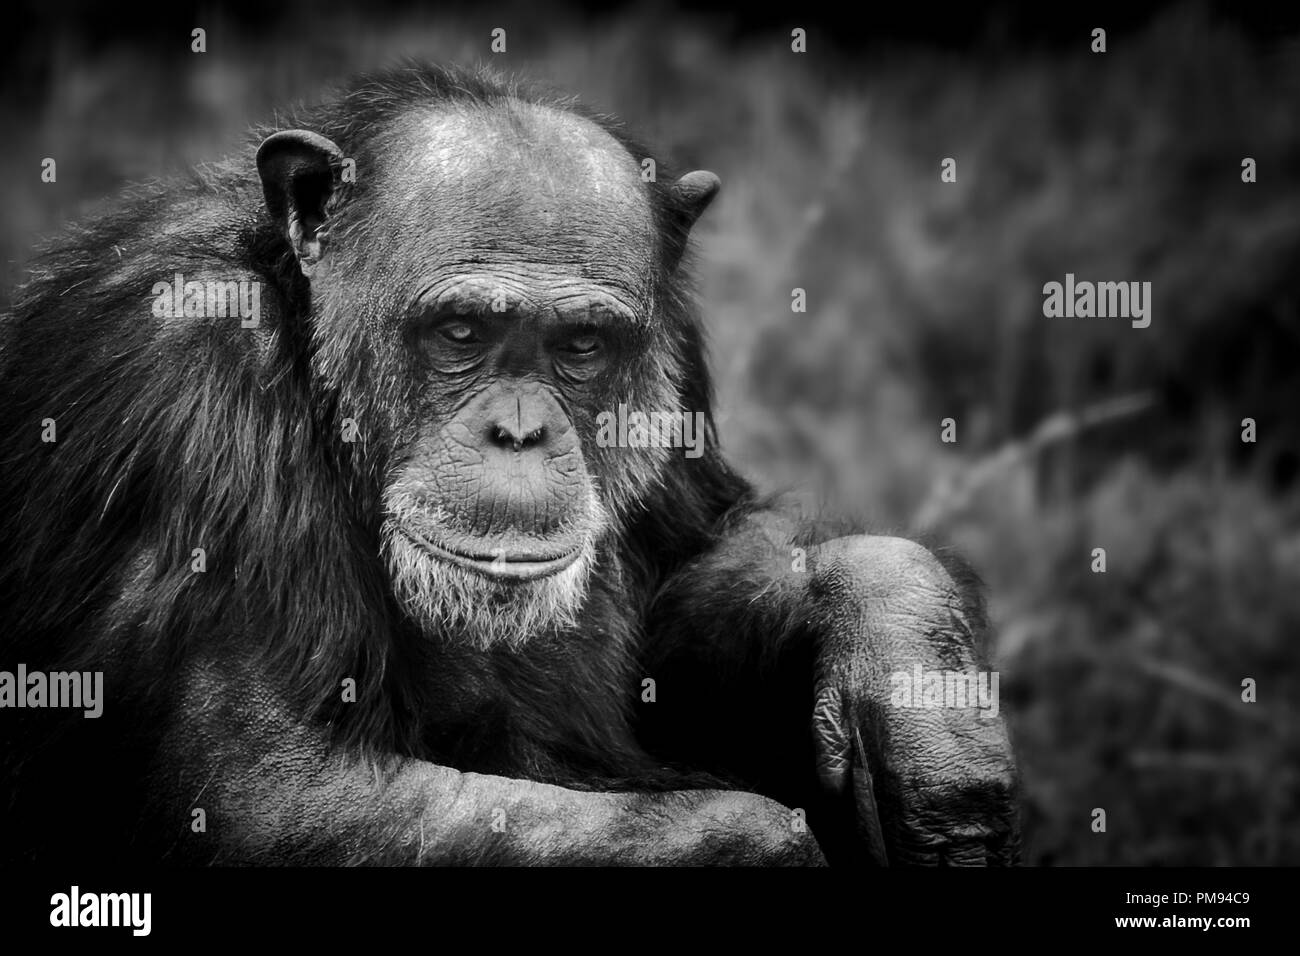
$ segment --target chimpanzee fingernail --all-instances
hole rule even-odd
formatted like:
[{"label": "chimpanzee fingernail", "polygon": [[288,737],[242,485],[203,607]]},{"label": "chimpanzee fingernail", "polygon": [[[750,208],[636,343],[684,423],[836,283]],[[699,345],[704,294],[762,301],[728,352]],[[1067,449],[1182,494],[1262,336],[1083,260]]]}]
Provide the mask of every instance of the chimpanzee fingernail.
[{"label": "chimpanzee fingernail", "polygon": [[855,728],[853,732],[854,740],[854,753],[852,765],[853,788],[858,811],[857,816],[859,832],[866,845],[869,859],[878,866],[888,866],[889,862],[874,790],[874,784],[867,762],[867,756],[859,731]]}]

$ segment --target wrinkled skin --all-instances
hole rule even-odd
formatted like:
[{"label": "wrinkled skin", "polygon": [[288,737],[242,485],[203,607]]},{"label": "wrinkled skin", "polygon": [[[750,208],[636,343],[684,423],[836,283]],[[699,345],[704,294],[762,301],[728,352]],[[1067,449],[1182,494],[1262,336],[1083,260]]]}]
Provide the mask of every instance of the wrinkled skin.
[{"label": "wrinkled skin", "polygon": [[[685,747],[692,760],[734,773],[792,806],[809,807],[809,820],[822,821],[831,860],[910,865],[1008,865],[1019,861],[1015,766],[1003,723],[972,709],[924,709],[893,706],[889,674],[922,668],[968,671],[980,665],[972,643],[980,608],[928,549],[906,539],[865,535],[839,537],[808,549],[807,572],[791,573],[789,555],[796,528],[790,518],[762,512],[751,517],[714,551],[680,573],[661,599],[663,609],[686,615],[690,608],[708,607],[711,618],[703,629],[676,634],[673,642],[655,651],[666,683],[679,674],[691,674],[691,691],[673,714],[671,703],[655,714],[672,731],[655,745]],[[748,709],[718,709],[710,686],[715,680],[728,688],[726,699],[749,701]],[[801,738],[799,718],[810,716],[811,747]],[[756,745],[743,743],[743,734],[754,731],[768,735]],[[706,593],[711,581],[728,581],[724,595]],[[754,633],[775,636],[755,646]]]},{"label": "wrinkled skin", "polygon": [[[1017,859],[1015,774],[1004,725],[971,709],[913,709],[891,703],[891,673],[975,669],[983,613],[977,591],[918,543],[862,534],[811,541],[779,506],[759,503],[712,447],[697,460],[674,448],[615,448],[597,438],[600,413],[626,407],[708,412],[708,385],[679,262],[686,233],[718,189],[712,173],[691,173],[653,191],[640,178],[639,153],[584,116],[500,92],[468,107],[420,76],[356,142],[362,123],[324,113],[322,128],[279,130],[217,190],[172,205],[173,236],[217,234],[213,222],[258,223],[225,259],[185,260],[190,275],[274,277],[262,330],[174,321],[142,330],[129,300],[115,306],[112,274],[89,276],[77,299],[38,285],[21,303],[1,398],[16,411],[3,454],[24,462],[0,488],[4,532],[35,542],[0,566],[0,586],[30,594],[0,619],[12,635],[0,663],[104,668],[113,719],[77,728],[75,755],[15,741],[45,739],[44,713],[12,725],[4,770],[19,798],[2,835],[16,856],[123,851],[117,829],[65,844],[29,820],[68,811],[56,768],[117,780],[130,853],[185,862],[501,864],[1007,864]],[[67,398],[43,343],[81,308],[108,316],[67,368],[105,363],[103,408],[69,404],[66,421],[145,422],[118,438],[125,463],[152,462],[122,475],[72,456],[47,473],[22,429]],[[96,239],[172,269],[152,219]],[[104,516],[78,530],[30,525],[55,502]],[[253,400],[234,411],[205,405],[210,395],[238,395],[246,379]],[[215,556],[201,579],[185,570],[194,540]],[[339,180],[343,157],[356,155],[363,185],[349,191]],[[169,471],[179,460],[210,483],[190,492]],[[340,680],[357,677],[357,698],[338,704]],[[200,367],[206,388],[167,375]],[[344,421],[360,424],[356,443],[336,438]],[[97,559],[91,572],[72,557],[74,545]],[[207,814],[203,834],[190,827],[194,807]],[[44,455],[83,455],[69,442]]]}]

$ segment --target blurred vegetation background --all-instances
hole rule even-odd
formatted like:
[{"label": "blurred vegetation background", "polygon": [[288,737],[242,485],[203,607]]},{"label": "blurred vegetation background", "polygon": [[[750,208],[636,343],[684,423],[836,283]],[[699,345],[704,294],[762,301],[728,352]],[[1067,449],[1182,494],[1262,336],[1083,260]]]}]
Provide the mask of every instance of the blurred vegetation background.
[{"label": "blurred vegetation background", "polygon": [[[1165,6],[1124,17],[1104,56],[1089,53],[1092,12],[1042,38],[994,16],[980,31],[918,11],[906,27],[855,44],[850,22],[811,19],[807,55],[789,52],[802,9],[751,21],[718,10],[693,13],[662,4],[614,11],[502,4],[420,11],[381,1],[354,7],[296,0],[276,5],[184,8],[132,17],[119,6],[18,4],[4,45],[2,309],[34,241],[122,186],[238,150],[246,128],[288,102],[317,99],[328,83],[411,56],[522,71],[618,115],[682,167],[718,171],[725,190],[697,231],[700,287],[710,331],[724,445],[764,489],[789,488],[868,518],[876,529],[923,531],[962,550],[987,578],[998,635],[991,649],[1024,773],[1027,862],[1038,864],[1300,864],[1300,657],[1289,643],[1300,637],[1300,47],[1296,32],[1236,23],[1217,6]],[[1088,280],[1151,281],[1154,319],[1146,330],[1117,319],[1044,319],[1041,286],[1069,272]],[[508,29],[508,53],[489,53],[490,30]],[[40,160],[58,159],[58,184],[40,183]],[[190,54],[189,30],[206,28],[208,53]],[[1258,680],[1259,703],[1241,703],[1244,677]],[[942,158],[957,159],[957,183],[940,183]],[[958,442],[940,443],[940,420],[956,419]],[[808,312],[791,313],[792,288],[807,289]],[[1258,183],[1240,181],[1245,156],[1258,161]],[[1107,573],[1090,571],[1094,547],[1107,549]],[[1107,833],[1090,831],[1094,807],[1107,810]],[[1240,441],[1244,417],[1257,421],[1258,442]]]}]

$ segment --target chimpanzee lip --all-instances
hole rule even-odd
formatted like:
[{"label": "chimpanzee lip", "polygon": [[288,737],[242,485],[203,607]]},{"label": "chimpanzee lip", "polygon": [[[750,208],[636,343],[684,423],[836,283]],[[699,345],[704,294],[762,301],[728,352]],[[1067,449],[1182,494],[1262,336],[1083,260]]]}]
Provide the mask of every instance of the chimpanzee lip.
[{"label": "chimpanzee lip", "polygon": [[414,544],[432,556],[494,580],[506,582],[523,582],[541,579],[559,573],[574,563],[583,551],[581,545],[561,554],[546,553],[540,549],[519,549],[491,554],[473,553],[458,549],[446,542],[436,542],[429,537],[406,528],[400,528],[401,533]]}]

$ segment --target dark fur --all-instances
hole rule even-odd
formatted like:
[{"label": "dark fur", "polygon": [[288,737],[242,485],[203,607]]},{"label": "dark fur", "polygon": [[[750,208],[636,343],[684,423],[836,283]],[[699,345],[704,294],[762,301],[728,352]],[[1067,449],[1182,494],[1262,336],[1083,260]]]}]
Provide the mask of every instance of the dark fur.
[{"label": "dark fur", "polygon": [[[366,342],[361,322],[340,328],[317,310],[282,228],[266,211],[252,158],[263,128],[238,158],[183,179],[141,186],[43,249],[0,334],[0,668],[105,671],[105,717],[89,722],[76,713],[13,711],[0,723],[0,853],[9,858],[133,849],[153,857],[178,847],[175,816],[151,821],[152,786],[171,772],[159,744],[194,700],[180,675],[200,661],[226,662],[235,673],[267,675],[276,695],[268,705],[328,726],[333,744],[381,768],[392,755],[414,756],[450,767],[592,788],[635,787],[646,791],[714,784],[713,773],[839,822],[822,831],[847,844],[850,813],[816,792],[808,712],[817,650],[802,606],[751,563],[744,536],[766,527],[785,545],[809,546],[853,527],[799,529],[775,517],[721,458],[710,416],[701,459],[672,456],[661,474],[635,476],[644,488],[605,542],[579,627],[563,641],[481,651],[418,633],[395,604],[379,544],[381,487],[411,422],[402,420],[396,343]],[[636,156],[650,155],[610,121],[521,86],[478,74],[411,66],[354,84],[331,103],[284,117],[277,129],[310,129],[330,139],[362,169],[377,168],[394,135],[390,124],[417,106],[519,100],[568,108],[597,122]],[[684,389],[683,408],[708,411],[713,403],[701,329],[679,259],[686,250],[689,216],[675,206],[662,161],[658,183],[648,184],[660,242],[656,289],[661,346]],[[234,319],[165,321],[150,315],[151,285],[179,271],[189,280],[250,278],[263,282],[261,327],[247,331]],[[373,177],[334,192],[326,225],[342,237],[371,228]],[[971,575],[941,554],[965,596],[967,619],[982,632],[983,610]],[[384,860],[386,843],[409,837],[411,820],[382,820],[378,837],[358,858]],[[648,715],[635,713],[640,680],[651,674],[672,693]],[[176,772],[172,786],[196,801],[208,783]],[[341,422],[351,416],[369,424],[362,442],[343,442]],[[332,380],[313,364],[323,351],[346,358]],[[357,703],[340,703],[340,681],[357,680]],[[44,418],[57,421],[58,443],[39,441]],[[189,568],[194,547],[207,550],[207,572]],[[690,564],[708,551],[707,574]]]},{"label": "dark fur", "polygon": [[[387,463],[382,442],[356,447],[339,440],[341,411],[371,400],[361,368],[351,396],[327,388],[310,373],[307,356],[315,344],[308,289],[277,224],[267,215],[251,160],[261,129],[238,159],[202,169],[188,178],[136,187],[84,225],[69,229],[41,251],[2,328],[0,367],[0,667],[106,670],[105,717],[93,722],[29,713],[6,716],[5,769],[25,813],[43,810],[51,795],[85,780],[115,781],[124,805],[134,800],[124,745],[138,739],[142,760],[151,746],[146,717],[161,707],[172,671],[198,644],[231,634],[231,592],[239,590],[247,621],[270,621],[247,652],[252,666],[275,673],[297,693],[294,706],[332,724],[340,743],[374,754],[407,753],[560,779],[652,771],[630,737],[609,733],[627,722],[632,647],[613,657],[496,661],[495,689],[570,681],[604,686],[590,713],[532,713],[503,704],[451,725],[436,722],[466,668],[451,649],[433,665],[392,604],[377,546],[379,484]],[[598,569],[589,616],[643,614],[659,581],[713,540],[720,515],[747,499],[750,490],[718,457],[710,420],[706,458],[686,470],[679,459],[618,541],[622,553]],[[388,123],[417,103],[489,102],[505,96],[552,103],[528,89],[477,74],[413,67],[355,84],[335,102],[284,118],[278,127],[316,129],[365,168],[385,147]],[[164,323],[149,316],[149,287],[176,272],[263,281],[261,328],[249,332],[230,319]],[[711,407],[700,329],[680,271],[663,270],[659,279],[693,409]],[[504,721],[533,721],[543,735],[568,734],[549,765],[516,767],[492,745]],[[664,186],[650,185],[667,257],[685,248],[686,232]],[[73,767],[46,742],[65,733],[85,735]],[[338,192],[331,208],[364,208],[366,186]],[[338,706],[340,679],[358,679],[358,705]],[[608,120],[591,116],[637,155],[648,155]],[[207,574],[190,572],[191,548],[207,549]],[[58,443],[40,443],[41,420],[56,419]],[[91,757],[105,746],[116,755],[96,768]]]}]

